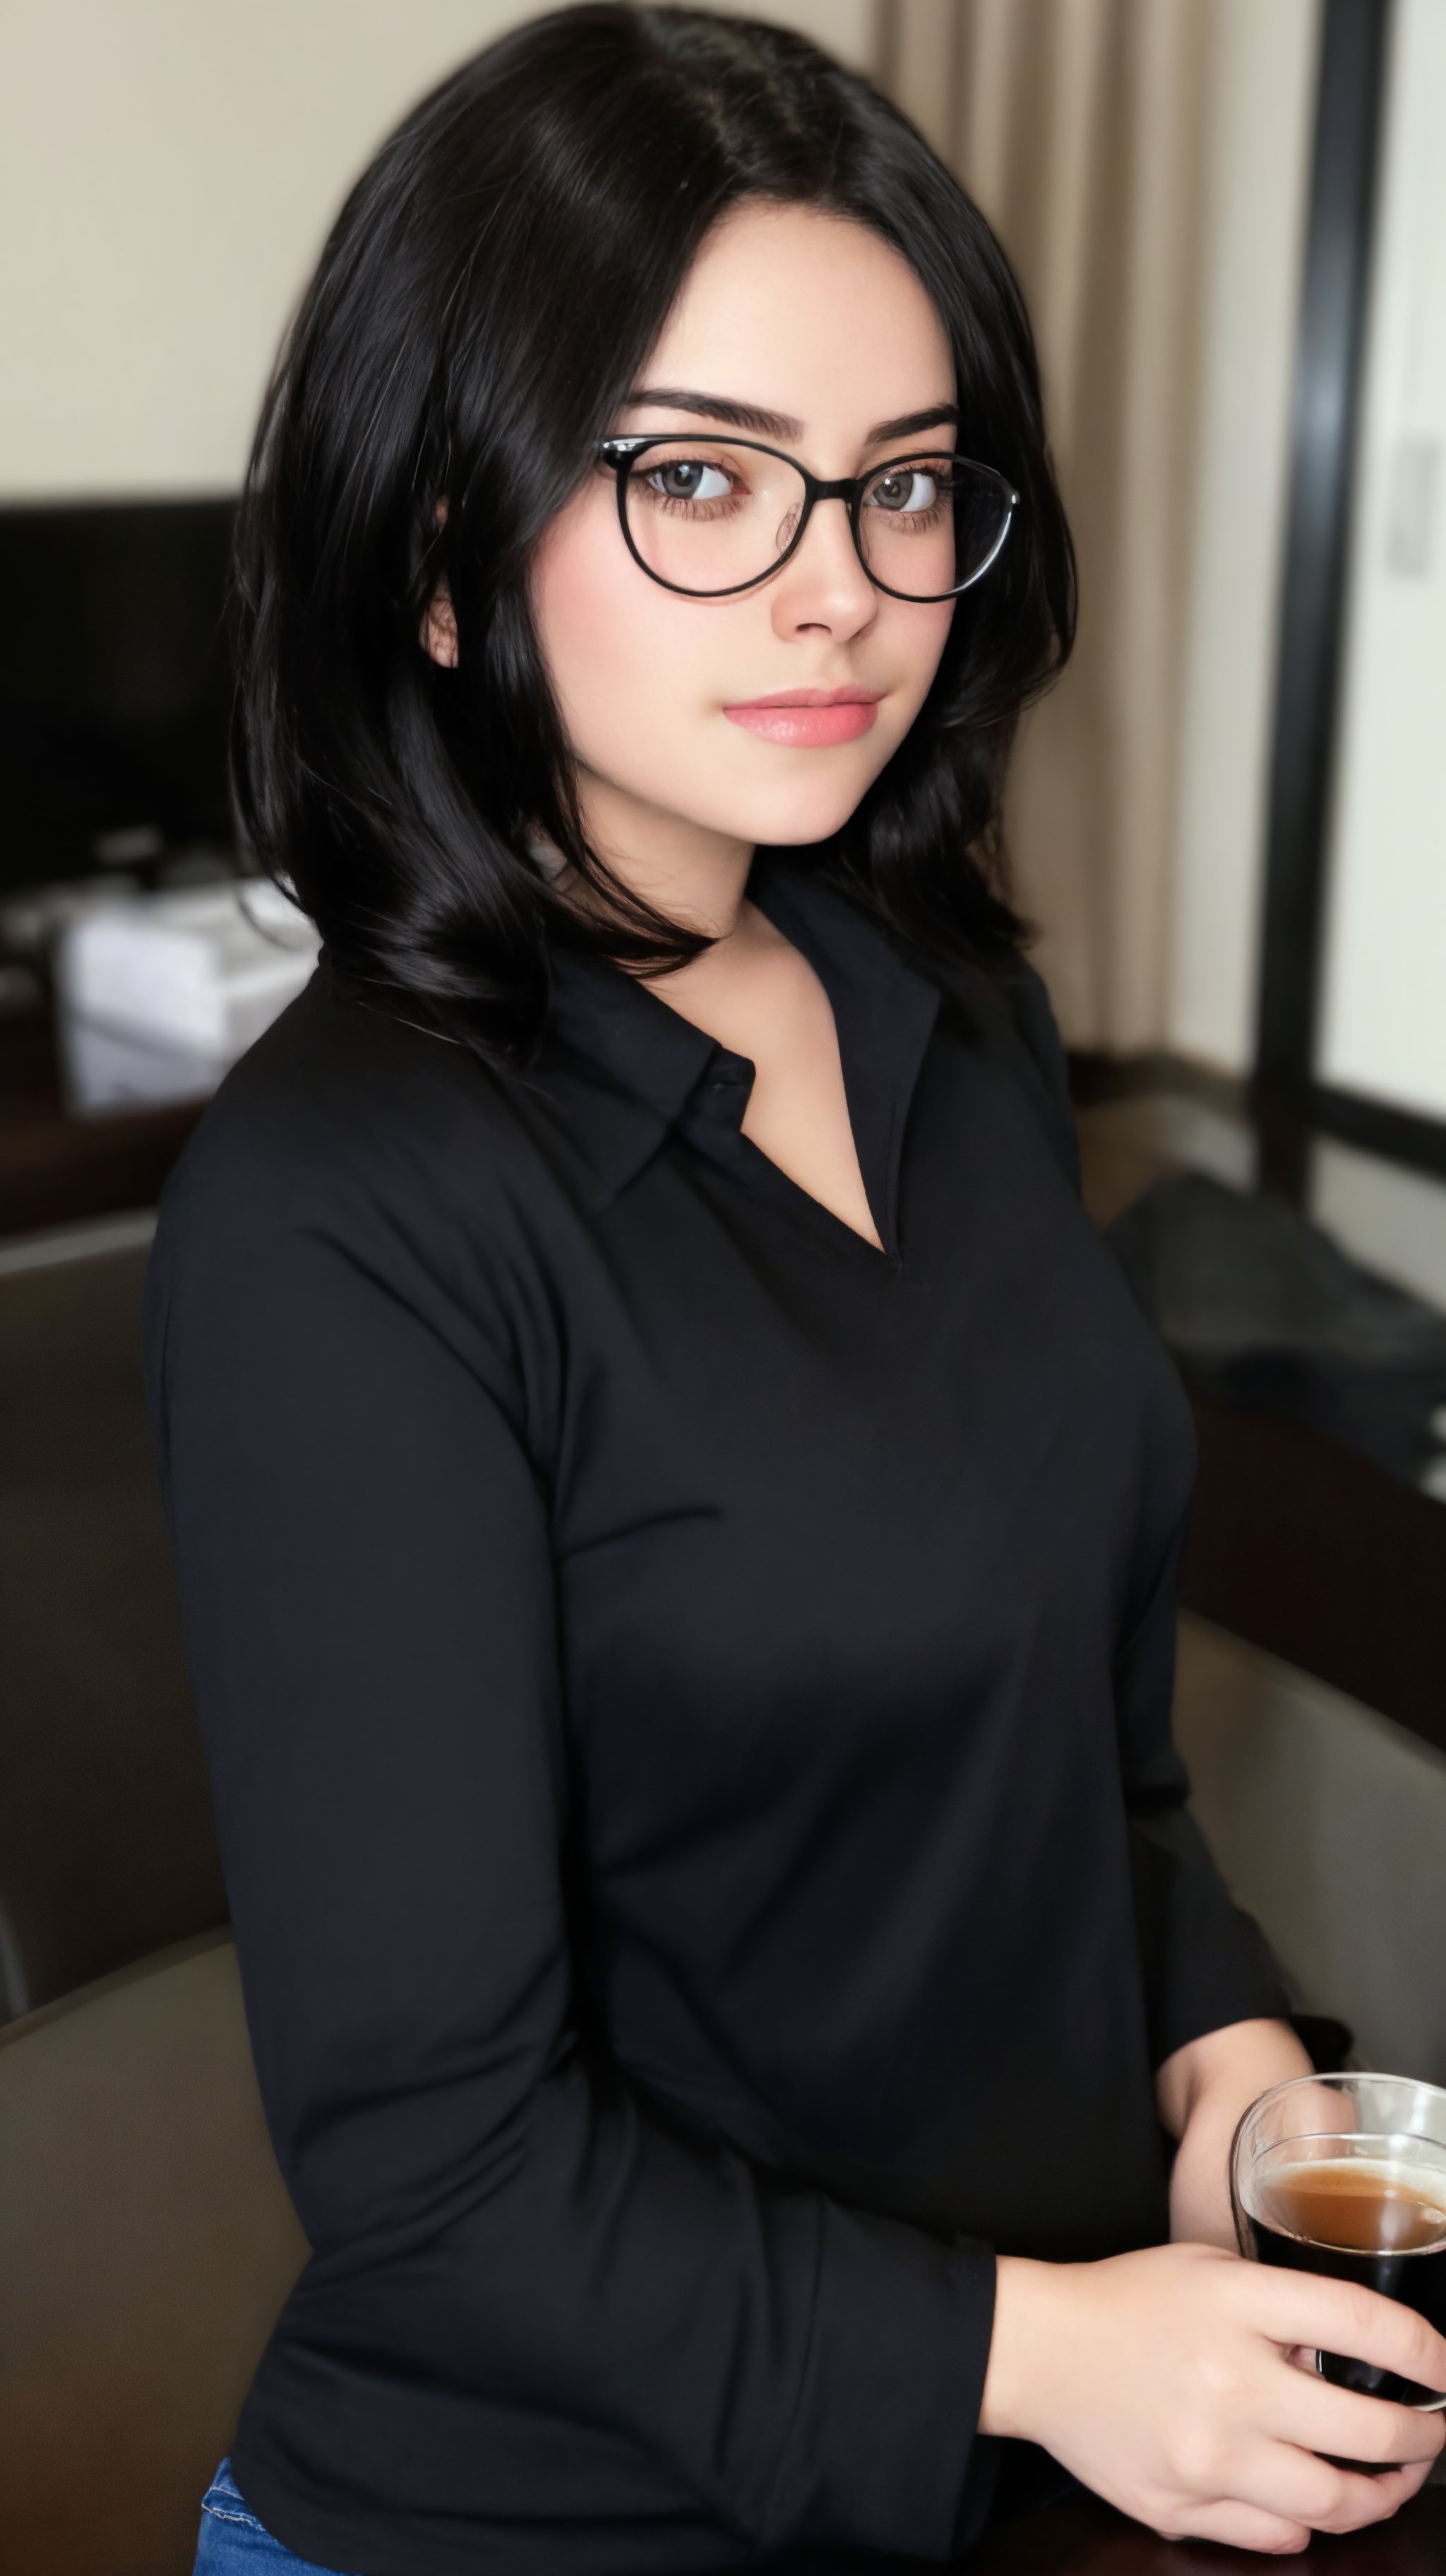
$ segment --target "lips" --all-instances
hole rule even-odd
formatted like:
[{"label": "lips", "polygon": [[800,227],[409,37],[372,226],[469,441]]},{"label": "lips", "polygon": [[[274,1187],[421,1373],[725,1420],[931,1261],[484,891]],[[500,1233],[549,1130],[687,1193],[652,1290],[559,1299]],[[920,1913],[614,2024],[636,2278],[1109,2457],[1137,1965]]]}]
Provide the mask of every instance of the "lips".
[{"label": "lips", "polygon": [[789,747],[812,748],[827,747],[855,740],[872,728],[881,692],[848,686],[837,690],[805,689],[781,692],[752,701],[724,706],[726,718],[761,737]]}]

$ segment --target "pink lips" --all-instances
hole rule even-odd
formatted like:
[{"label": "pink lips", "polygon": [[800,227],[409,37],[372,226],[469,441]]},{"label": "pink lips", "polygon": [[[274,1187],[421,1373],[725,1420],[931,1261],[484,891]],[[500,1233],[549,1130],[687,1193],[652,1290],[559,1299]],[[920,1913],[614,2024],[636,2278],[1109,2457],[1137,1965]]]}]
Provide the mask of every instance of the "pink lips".
[{"label": "pink lips", "polygon": [[810,689],[782,692],[761,699],[725,706],[723,711],[729,720],[762,737],[787,746],[804,748],[825,747],[852,741],[873,728],[880,693],[856,688],[844,688],[833,691]]}]

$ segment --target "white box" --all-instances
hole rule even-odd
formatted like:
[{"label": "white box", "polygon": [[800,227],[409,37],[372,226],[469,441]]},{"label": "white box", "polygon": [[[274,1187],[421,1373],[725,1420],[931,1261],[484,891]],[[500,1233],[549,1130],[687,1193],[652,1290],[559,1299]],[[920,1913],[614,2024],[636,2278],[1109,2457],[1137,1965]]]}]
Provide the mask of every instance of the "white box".
[{"label": "white box", "polygon": [[267,880],[248,879],[234,883],[100,898],[66,926],[57,943],[54,964],[63,1063],[73,1107],[82,1110],[196,1097],[209,1091],[310,979],[320,944],[312,924]]}]

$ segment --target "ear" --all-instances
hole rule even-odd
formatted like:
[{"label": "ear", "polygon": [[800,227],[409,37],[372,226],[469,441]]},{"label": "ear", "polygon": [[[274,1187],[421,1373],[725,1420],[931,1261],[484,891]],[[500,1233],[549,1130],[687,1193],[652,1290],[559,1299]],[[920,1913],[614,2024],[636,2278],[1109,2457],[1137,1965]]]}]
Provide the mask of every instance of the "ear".
[{"label": "ear", "polygon": [[446,579],[444,575],[439,582],[420,625],[419,640],[433,661],[443,668],[456,668],[458,661],[458,640],[455,613]]},{"label": "ear", "polygon": [[[458,640],[455,613],[447,580],[443,574],[433,594],[419,631],[419,640],[432,660],[442,668],[456,668],[458,661]],[[447,524],[448,499],[444,495],[438,498],[435,509],[435,522],[439,528]]]}]

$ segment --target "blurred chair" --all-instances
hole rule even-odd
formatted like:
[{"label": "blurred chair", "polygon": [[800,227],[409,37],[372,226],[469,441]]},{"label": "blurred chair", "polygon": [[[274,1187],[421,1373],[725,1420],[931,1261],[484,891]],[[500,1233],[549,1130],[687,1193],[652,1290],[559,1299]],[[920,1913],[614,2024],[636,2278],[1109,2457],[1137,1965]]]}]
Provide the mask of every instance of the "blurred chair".
[{"label": "blurred chair", "polygon": [[9,2576],[190,2576],[201,2497],[230,2440],[258,2356],[308,2251],[269,2147],[247,2039],[233,1944],[223,1931],[196,1936],[0,2030],[0,2564]]},{"label": "blurred chair", "polygon": [[[175,1940],[225,1923],[227,1909],[140,1379],[140,1304],[147,1254],[145,1240],[83,1257],[56,1258],[62,1244],[0,1243],[0,1592],[4,1598],[3,1723],[0,1727],[0,2022],[35,2009]],[[82,1250],[105,1234],[73,1238]]]}]

